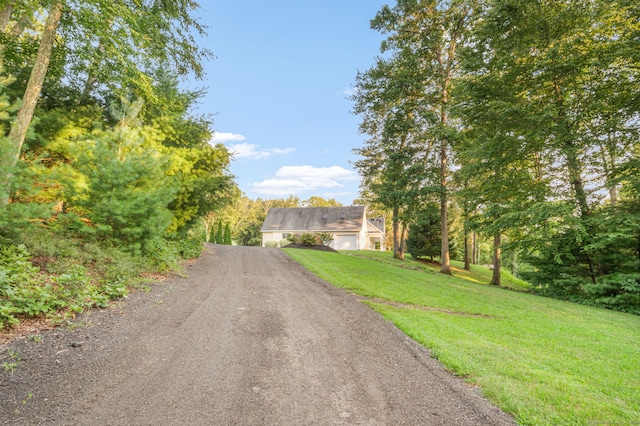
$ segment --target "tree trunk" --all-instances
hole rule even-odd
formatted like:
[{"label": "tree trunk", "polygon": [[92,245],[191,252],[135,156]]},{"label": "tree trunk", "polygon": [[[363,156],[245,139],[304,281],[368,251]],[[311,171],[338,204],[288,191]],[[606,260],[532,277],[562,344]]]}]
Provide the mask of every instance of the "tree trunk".
[{"label": "tree trunk", "polygon": [[513,253],[513,264],[511,270],[512,275],[516,277],[519,277],[519,265],[518,260],[519,262],[517,251],[514,250]]},{"label": "tree trunk", "polygon": [[13,7],[13,3],[12,1],[8,1],[0,10],[0,32],[4,32],[5,31],[8,24],[9,24]]},{"label": "tree trunk", "polygon": [[[100,58],[94,58],[93,65],[89,70],[87,78],[82,94],[81,99],[85,100],[89,98],[98,80],[93,71],[91,70],[99,66]],[[100,44],[97,49],[100,55],[104,55],[105,51],[104,45]]]},{"label": "tree trunk", "polygon": [[639,271],[640,269],[640,234],[638,234],[637,237],[637,250],[638,266]]},{"label": "tree trunk", "polygon": [[590,216],[590,208],[587,199],[587,195],[584,186],[584,182],[582,176],[582,168],[575,148],[572,143],[567,143],[565,146],[565,154],[567,158],[567,166],[570,178],[574,191],[577,203],[581,213],[581,217],[585,218]]},{"label": "tree trunk", "polygon": [[56,31],[61,17],[63,5],[61,0],[53,4],[46,21],[40,42],[35,63],[33,68],[22,100],[22,104],[10,133],[9,137],[15,145],[18,156],[24,140],[42,89],[50,61],[52,52],[55,42]]},{"label": "tree trunk", "polygon": [[13,10],[14,1],[7,1],[5,5],[0,10],[0,32],[4,32],[14,38],[19,37],[25,30],[31,21],[34,11],[36,6],[32,5],[19,17],[11,28],[7,28],[10,22]]},{"label": "tree trunk", "polygon": [[[62,14],[63,4],[62,0],[57,0],[52,6],[45,23],[37,54],[35,63],[33,68],[22,100],[22,104],[19,110],[8,137],[10,145],[11,152],[8,153],[7,165],[8,172],[3,170],[2,183],[5,188],[8,188],[12,177],[11,171],[16,165],[20,156],[20,153],[39,98],[51,58],[52,52],[55,42],[57,28]],[[0,200],[0,204],[6,204],[8,201],[8,193]]]},{"label": "tree trunk", "polygon": [[471,269],[470,251],[469,244],[469,232],[465,228],[464,233],[464,269],[468,271],[472,270]]},{"label": "tree trunk", "polygon": [[394,206],[393,211],[392,223],[393,235],[393,255],[395,259],[400,258],[400,245],[399,224],[399,208],[396,206]]},{"label": "tree trunk", "polygon": [[473,232],[472,235],[472,264],[477,265],[478,263],[477,244],[477,237],[475,232]]},{"label": "tree trunk", "polygon": [[[584,182],[582,176],[582,172],[583,168],[577,155],[576,150],[573,144],[567,143],[565,146],[565,153],[567,157],[567,166],[572,186],[573,186],[576,199],[580,212],[580,216],[586,229],[587,236],[587,240],[582,242],[583,246],[589,243],[594,234],[594,230],[587,220],[591,214],[590,207],[588,203],[587,196],[584,186]],[[596,266],[589,253],[586,250],[584,253],[585,259],[588,265],[590,277],[593,284],[595,284],[597,280]],[[603,274],[602,265],[597,265],[601,270],[600,274]]]},{"label": "tree trunk", "polygon": [[403,224],[402,227],[400,237],[400,243],[398,257],[396,257],[400,260],[404,260],[405,258],[404,253],[405,255],[405,250],[406,236],[407,230],[406,225]]},{"label": "tree trunk", "polygon": [[446,274],[451,275],[449,246],[448,229],[448,222],[447,187],[447,173],[448,169],[447,162],[447,140],[443,138],[441,142],[440,155],[440,166],[441,192],[440,196],[441,230],[441,267],[440,272]]},{"label": "tree trunk", "polygon": [[570,184],[573,188],[576,201],[580,210],[581,217],[585,218],[589,216],[590,212],[583,180],[582,175],[583,168],[578,157],[578,150],[575,145],[575,138],[572,133],[568,118],[566,112],[565,102],[560,81],[558,76],[554,76],[554,88],[555,104],[558,111],[556,120],[558,131],[555,136],[562,141],[561,149],[566,159],[566,165],[570,181]]},{"label": "tree trunk", "polygon": [[617,189],[615,186],[611,186],[609,189],[609,193],[611,205],[614,206],[616,205],[618,200]]},{"label": "tree trunk", "polygon": [[500,272],[501,267],[500,262],[501,264],[501,251],[500,247],[501,243],[501,236],[498,231],[494,236],[494,244],[493,267],[493,272],[492,279],[490,285],[501,286],[501,270]]}]

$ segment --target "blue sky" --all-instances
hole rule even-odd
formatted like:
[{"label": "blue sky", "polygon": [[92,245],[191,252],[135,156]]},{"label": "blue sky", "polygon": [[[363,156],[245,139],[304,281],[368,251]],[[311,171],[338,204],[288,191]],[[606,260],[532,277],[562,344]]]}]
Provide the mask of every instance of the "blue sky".
[{"label": "blue sky", "polygon": [[333,198],[348,206],[358,196],[359,178],[351,163],[356,159],[351,149],[361,146],[366,137],[358,133],[359,117],[351,115],[352,102],[347,99],[358,70],[364,71],[374,63],[383,36],[369,28],[369,22],[388,0],[201,0],[200,22],[208,26],[208,38],[202,40],[203,45],[213,51],[217,58],[206,63],[207,79],[202,82],[191,82],[192,88],[204,86],[208,89],[196,112],[214,114],[214,142],[223,142],[236,156],[230,168],[241,190],[251,198],[285,198],[292,194],[304,199],[314,196]]}]

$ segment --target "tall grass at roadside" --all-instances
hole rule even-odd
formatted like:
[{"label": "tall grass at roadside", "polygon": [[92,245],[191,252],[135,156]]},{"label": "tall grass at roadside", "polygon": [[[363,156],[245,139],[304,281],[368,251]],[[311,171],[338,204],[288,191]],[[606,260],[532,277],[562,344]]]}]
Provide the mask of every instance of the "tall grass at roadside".
[{"label": "tall grass at roadside", "polygon": [[521,425],[545,425],[640,424],[640,317],[632,315],[593,308],[475,283],[458,278],[435,273],[428,267],[413,269],[402,267],[388,255],[374,260],[345,254],[285,249],[287,254],[320,277],[338,286],[370,299],[367,303],[411,337],[431,350],[432,354],[454,373],[481,387],[484,395],[504,410],[512,414]]}]

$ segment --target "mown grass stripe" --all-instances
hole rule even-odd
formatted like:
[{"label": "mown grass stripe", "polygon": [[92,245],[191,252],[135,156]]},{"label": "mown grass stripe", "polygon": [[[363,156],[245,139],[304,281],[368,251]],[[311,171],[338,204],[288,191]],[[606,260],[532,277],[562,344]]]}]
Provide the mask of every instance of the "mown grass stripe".
[{"label": "mown grass stripe", "polygon": [[426,347],[452,372],[481,387],[484,395],[506,411],[512,413],[521,425],[548,425],[640,424],[640,317],[546,298],[476,283],[486,281],[487,272],[481,269],[458,277],[440,275],[421,265],[403,268],[388,254],[375,254],[376,259],[371,259],[370,253],[356,254],[331,253],[292,249],[286,251],[292,258],[322,278],[367,299],[366,303],[418,342]]}]

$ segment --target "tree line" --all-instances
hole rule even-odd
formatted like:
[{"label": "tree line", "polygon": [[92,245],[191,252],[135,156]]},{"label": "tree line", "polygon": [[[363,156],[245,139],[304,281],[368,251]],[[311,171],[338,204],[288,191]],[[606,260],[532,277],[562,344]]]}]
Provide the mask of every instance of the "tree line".
[{"label": "tree line", "polygon": [[203,240],[195,232],[203,216],[230,203],[240,193],[228,168],[232,156],[223,145],[211,145],[212,117],[192,113],[204,89],[187,90],[181,87],[182,80],[203,77],[202,62],[213,55],[197,45],[194,36],[206,30],[193,16],[200,6],[192,0],[81,0],[5,0],[0,3],[0,328],[23,315],[51,314],[63,310],[75,312],[87,305],[99,304],[125,293],[128,281],[137,280],[142,272],[174,268],[180,259],[199,255]]},{"label": "tree line", "polygon": [[[450,273],[450,244],[457,241],[467,268],[471,260],[469,237],[475,233],[493,241],[493,284],[500,285],[501,257],[505,252],[520,265],[518,272],[542,294],[640,313],[640,146],[639,140],[640,78],[640,6],[631,0],[555,1],[531,0],[397,0],[393,6],[384,6],[371,22],[371,27],[386,36],[373,66],[356,76],[353,112],[361,117],[360,130],[369,137],[355,152],[360,156],[355,164],[363,178],[362,191],[365,200],[392,211],[395,257],[402,257],[409,231],[439,226],[441,272]],[[453,222],[461,224],[459,231],[450,235]]]}]

